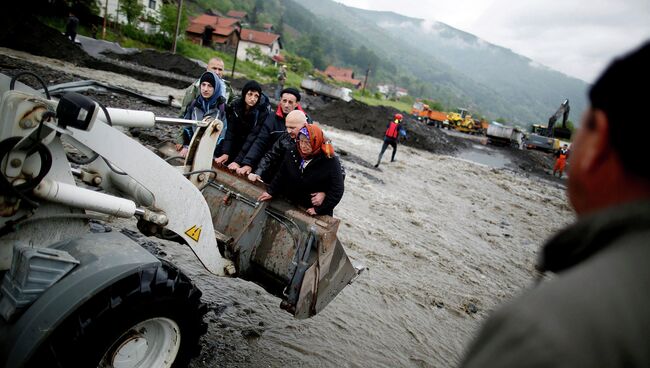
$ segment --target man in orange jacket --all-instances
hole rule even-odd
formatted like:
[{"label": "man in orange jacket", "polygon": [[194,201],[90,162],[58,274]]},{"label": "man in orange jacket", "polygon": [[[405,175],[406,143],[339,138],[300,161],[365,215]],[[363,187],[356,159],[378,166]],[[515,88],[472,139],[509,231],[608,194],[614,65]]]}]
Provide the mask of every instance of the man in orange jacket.
[{"label": "man in orange jacket", "polygon": [[568,158],[569,154],[568,145],[564,144],[562,148],[555,153],[556,160],[555,165],[553,171],[553,176],[555,176],[556,172],[559,172],[559,177],[561,178],[566,165],[566,161]]}]

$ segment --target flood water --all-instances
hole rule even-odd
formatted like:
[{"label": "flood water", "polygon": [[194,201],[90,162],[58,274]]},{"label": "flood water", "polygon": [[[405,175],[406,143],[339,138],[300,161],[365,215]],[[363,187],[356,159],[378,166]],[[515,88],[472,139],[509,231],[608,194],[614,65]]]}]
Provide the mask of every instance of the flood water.
[{"label": "flood water", "polygon": [[[350,258],[370,268],[355,283],[346,287],[322,313],[308,320],[296,320],[278,307],[280,301],[252,283],[236,279],[218,278],[207,273],[188,249],[171,245],[163,247],[166,257],[186,271],[204,292],[204,299],[210,306],[208,334],[204,337],[202,354],[191,362],[191,367],[454,367],[481,322],[496,305],[530,284],[533,278],[537,250],[547,236],[572,218],[562,190],[534,180],[466,161],[399,146],[396,162],[383,164],[378,170],[371,167],[381,146],[381,140],[324,127],[337,146],[356,155],[352,162],[342,157],[346,170],[346,192],[334,215],[342,220],[338,234]],[[549,225],[540,228],[541,221]]]},{"label": "flood water", "polygon": [[512,165],[512,162],[509,157],[501,153],[492,147],[473,144],[470,150],[462,151],[457,156],[458,158],[481,164],[495,168],[505,168]]}]

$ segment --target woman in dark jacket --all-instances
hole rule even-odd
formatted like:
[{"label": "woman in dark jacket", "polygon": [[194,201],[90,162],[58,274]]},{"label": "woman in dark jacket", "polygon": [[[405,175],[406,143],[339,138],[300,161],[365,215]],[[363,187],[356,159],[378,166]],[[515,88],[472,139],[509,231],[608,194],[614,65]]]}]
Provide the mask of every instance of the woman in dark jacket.
[{"label": "woman in dark jacket", "polygon": [[[298,135],[296,147],[286,151],[281,169],[269,187],[257,200],[264,201],[281,194],[294,203],[305,208],[310,215],[332,215],[334,207],[340,202],[344,192],[344,181],[339,160],[335,160],[332,146],[324,140],[323,133],[319,126],[311,124],[303,127]],[[325,192],[325,198],[320,206],[313,206],[311,196],[318,192]]]},{"label": "woman in dark jacket", "polygon": [[[222,96],[220,79],[213,71],[207,71],[202,74],[199,85],[200,93],[187,107],[186,112],[183,118],[186,119],[199,121],[207,117],[213,117],[223,121],[223,127],[222,132],[218,140],[217,153],[220,148],[220,144],[225,136],[227,129],[227,121],[225,111],[225,100]],[[186,126],[181,130],[181,134],[177,142],[176,148],[180,151],[188,146],[194,134],[194,126]]]},{"label": "woman in dark jacket", "polygon": [[241,167],[241,163],[260,130],[261,127],[269,114],[270,108],[268,98],[262,93],[262,89],[258,82],[251,80],[245,84],[242,90],[241,96],[233,101],[226,109],[227,119],[229,123],[229,128],[226,133],[223,145],[223,155],[216,159],[217,164],[224,164],[230,162],[229,169],[233,171]]}]

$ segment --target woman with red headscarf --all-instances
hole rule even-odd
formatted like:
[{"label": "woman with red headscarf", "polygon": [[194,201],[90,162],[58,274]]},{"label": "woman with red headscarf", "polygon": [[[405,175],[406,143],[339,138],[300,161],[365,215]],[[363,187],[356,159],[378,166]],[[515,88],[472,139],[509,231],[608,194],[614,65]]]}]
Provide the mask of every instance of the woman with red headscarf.
[{"label": "woman with red headscarf", "polygon": [[[286,152],[281,169],[266,191],[257,200],[264,201],[281,194],[289,200],[300,206],[305,207],[310,215],[332,215],[334,207],[340,202],[344,191],[344,181],[339,160],[335,159],[333,148],[329,142],[325,140],[323,133],[318,125],[310,124],[301,128],[296,140],[296,148]],[[311,193],[324,192],[325,198],[320,206],[312,206]]]}]

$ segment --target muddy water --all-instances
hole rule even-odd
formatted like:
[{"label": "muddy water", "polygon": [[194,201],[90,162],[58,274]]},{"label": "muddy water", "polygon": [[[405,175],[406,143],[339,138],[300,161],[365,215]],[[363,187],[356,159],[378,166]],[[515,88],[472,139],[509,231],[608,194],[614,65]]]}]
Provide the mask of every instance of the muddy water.
[{"label": "muddy water", "polygon": [[[309,320],[295,320],[279,308],[279,301],[254,284],[240,280],[214,277],[204,270],[188,248],[169,243],[158,246],[158,253],[186,271],[204,292],[204,299],[211,309],[206,320],[209,324],[208,334],[202,339],[203,351],[190,365],[194,368],[217,367],[447,367],[455,365],[474,332],[492,308],[531,283],[539,245],[554,231],[572,219],[562,188],[555,183],[467,161],[399,146],[396,163],[387,162],[388,151],[379,169],[372,168],[382,143],[370,137],[326,127],[327,134],[341,150],[350,154],[342,156],[347,173],[345,194],[334,214],[342,220],[339,236],[351,258],[368,266],[369,270],[355,283],[349,286],[319,315]],[[74,74],[101,80],[105,78],[147,94],[166,88],[79,67]],[[29,56],[33,61],[70,72],[74,67]]]},{"label": "muddy water", "polygon": [[488,146],[479,145],[473,144],[470,150],[460,152],[456,157],[473,162],[496,168],[505,168],[513,165],[509,157]]},{"label": "muddy water", "polygon": [[570,220],[571,215],[562,190],[539,179],[533,180],[508,172],[449,157],[436,155],[399,146],[396,162],[384,164],[377,170],[371,167],[382,144],[379,140],[329,128],[327,132],[337,146],[357,156],[352,162],[343,157],[347,172],[345,197],[334,213],[342,220],[339,235],[351,258],[367,265],[370,269],[357,282],[347,288],[319,315],[309,320],[297,321],[278,308],[279,300],[268,295],[254,284],[239,280],[221,279],[208,275],[185,248],[166,246],[163,250],[167,256],[186,270],[201,287],[213,311],[209,314],[210,326],[201,356],[193,361],[192,367],[236,366],[413,367],[453,367],[481,321],[495,305],[529,285],[533,277],[538,247],[549,234]]}]

